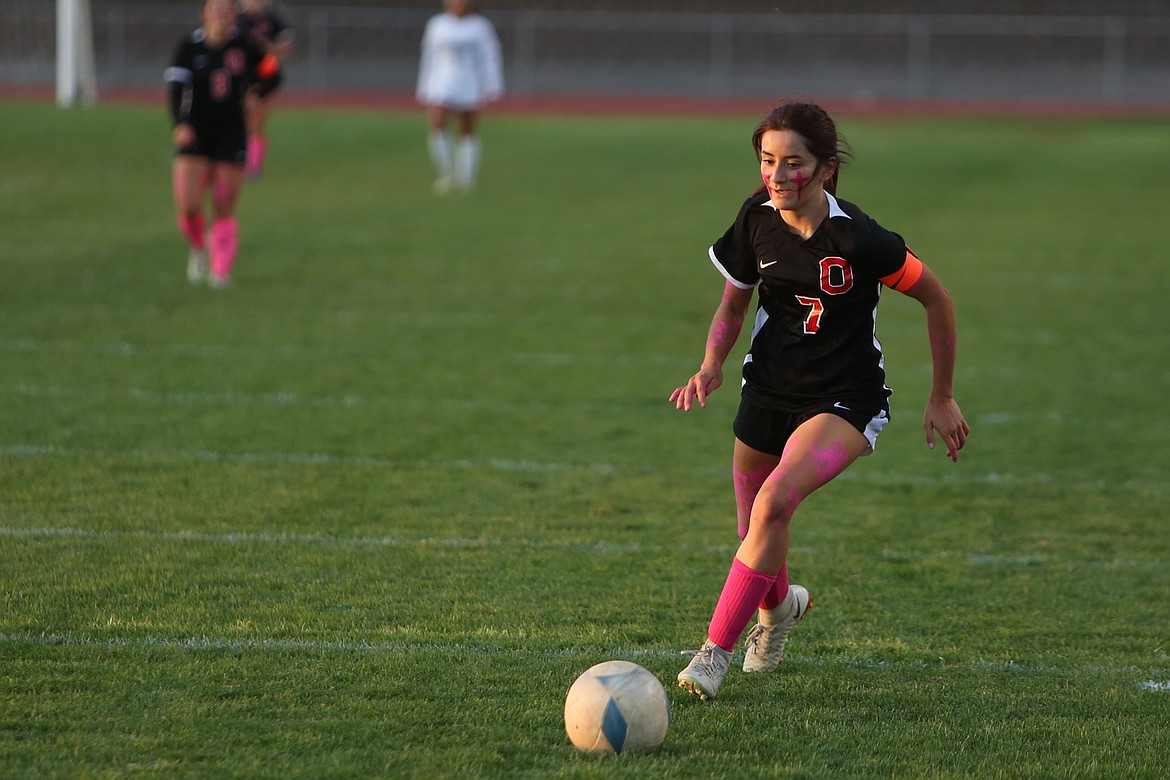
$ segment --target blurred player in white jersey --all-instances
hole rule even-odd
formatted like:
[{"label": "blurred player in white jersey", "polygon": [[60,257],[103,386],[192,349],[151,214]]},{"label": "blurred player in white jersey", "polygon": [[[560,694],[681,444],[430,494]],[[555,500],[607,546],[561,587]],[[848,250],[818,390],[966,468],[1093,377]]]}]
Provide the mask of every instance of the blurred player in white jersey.
[{"label": "blurred player in white jersey", "polygon": [[[480,160],[480,142],[476,134],[477,117],[484,104],[499,99],[504,90],[500,45],[494,28],[486,18],[476,13],[471,0],[443,0],[444,12],[431,18],[426,25],[421,46],[420,67],[416,93],[417,100],[427,107],[428,127],[428,149],[437,172],[434,189],[437,194],[445,194],[454,187],[467,193],[475,186]],[[453,114],[458,116],[458,139],[453,139],[447,124]]]}]

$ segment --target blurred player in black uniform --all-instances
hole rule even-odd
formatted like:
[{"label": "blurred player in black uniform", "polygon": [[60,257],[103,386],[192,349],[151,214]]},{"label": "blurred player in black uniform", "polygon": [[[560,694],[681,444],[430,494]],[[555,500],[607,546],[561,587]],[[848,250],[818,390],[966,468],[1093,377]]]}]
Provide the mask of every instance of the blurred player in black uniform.
[{"label": "blurred player in black uniform", "polygon": [[[245,174],[250,178],[256,178],[261,174],[268,147],[266,125],[284,78],[283,71],[278,71],[269,78],[261,78],[250,92],[246,104],[246,114],[248,134]],[[270,0],[241,0],[238,23],[242,32],[251,36],[260,47],[284,62],[292,52],[294,44],[294,32],[275,11]]]},{"label": "blurred player in black uniform", "polygon": [[680,686],[705,699],[714,697],[727,671],[734,646],[758,609],[758,623],[746,637],[744,672],[767,672],[779,667],[789,631],[811,606],[807,589],[789,582],[786,562],[792,516],[803,499],[841,473],[858,458],[872,452],[889,412],[882,348],[875,335],[879,293],[884,286],[914,298],[924,307],[933,367],[933,380],[923,419],[926,443],[933,448],[937,431],[949,457],[956,462],[970,430],[952,394],[956,346],[955,310],[949,292],[897,235],[883,228],[855,205],[835,197],[838,169],[844,153],[835,123],[819,105],[785,101],[766,114],[752,137],[764,185],[741,206],[734,223],[710,248],[709,257],[725,280],[723,295],[710,327],[701,369],[669,397],[679,410],[690,410],[696,401],[701,405],[723,383],[723,365],[739,335],[753,296],[759,300],[743,372],[740,406],[734,425],[733,475],[740,543],[710,622],[706,642],[678,677]]},{"label": "blurred player in black uniform", "polygon": [[[275,56],[264,51],[236,28],[237,14],[234,0],[205,0],[202,5],[202,26],[181,41],[164,76],[170,86],[170,107],[174,123],[172,139],[177,151],[173,166],[173,188],[179,228],[191,249],[188,265],[188,279],[195,284],[207,278],[212,287],[226,287],[238,247],[238,227],[234,211],[244,174],[246,139],[244,101],[246,92],[256,79],[274,74],[280,67]],[[210,192],[213,208],[213,218],[209,248],[203,203]]]}]

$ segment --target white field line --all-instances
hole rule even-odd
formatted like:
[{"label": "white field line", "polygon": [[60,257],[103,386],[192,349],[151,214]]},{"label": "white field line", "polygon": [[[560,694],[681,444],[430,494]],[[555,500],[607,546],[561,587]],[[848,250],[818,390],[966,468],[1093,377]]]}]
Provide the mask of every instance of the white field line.
[{"label": "white field line", "polygon": [[[0,538],[104,540],[141,540],[167,542],[197,542],[210,544],[303,545],[346,548],[376,547],[397,548],[431,548],[457,550],[510,549],[565,551],[576,554],[609,555],[691,553],[726,555],[734,553],[736,545],[666,545],[638,542],[623,543],[554,541],[534,539],[515,540],[487,537],[338,536],[319,534],[281,534],[246,532],[213,533],[191,530],[166,531],[120,530],[103,531],[68,527],[30,527],[0,526]],[[817,549],[810,547],[792,547],[792,552],[809,558],[858,559],[870,561],[956,562],[974,567],[1029,567],[1049,565],[1141,570],[1170,570],[1170,559],[1135,559],[1131,558],[1071,559],[1045,555],[1013,556],[962,553],[943,551],[897,551],[855,552]]]},{"label": "white field line", "polygon": [[[308,349],[301,345],[248,347],[220,344],[153,344],[130,342],[83,342],[62,340],[0,339],[0,352],[43,354],[72,354],[134,358],[161,355],[220,360],[225,358],[297,360],[310,359],[318,363],[323,360],[350,359],[354,353],[323,349]],[[522,352],[491,354],[492,361],[504,359],[520,365],[563,366],[567,365],[638,366],[647,364],[693,368],[695,355],[688,351],[681,354],[589,354],[573,352]],[[1087,379],[1114,384],[1138,380],[1170,382],[1170,372],[1164,372],[1160,377],[1119,369],[1106,372],[1098,371]],[[961,370],[968,376],[993,376],[1000,379],[1033,379],[1029,371],[1001,365],[989,367],[962,366]],[[1053,344],[1063,335],[1041,329],[1033,329],[1022,336],[1012,331],[1010,341],[1033,344]],[[480,352],[444,353],[461,361],[484,360],[484,354]],[[928,361],[904,368],[928,375],[931,368]],[[396,354],[404,356],[427,356],[431,353],[397,349]],[[886,332],[895,330],[898,326],[886,325]],[[412,315],[412,322],[417,322],[417,315]]]},{"label": "white field line", "polygon": [[1170,680],[1160,681],[1151,680],[1138,683],[1137,687],[1141,690],[1160,692],[1170,692]]},{"label": "white field line", "polygon": [[[532,649],[527,647],[460,643],[333,641],[253,637],[232,639],[203,636],[179,637],[94,637],[52,633],[30,634],[0,633],[0,644],[14,646],[53,647],[86,647],[141,650],[212,651],[278,651],[399,653],[468,656],[541,656],[551,658],[681,659],[680,651],[674,649],[573,646],[556,649]],[[892,661],[845,656],[831,658],[815,657],[794,658],[786,660],[786,668],[844,666],[863,669],[923,671],[932,670],[949,670],[1024,676],[1170,676],[1170,668],[1144,668],[1133,666],[1065,666],[1041,663],[994,662]],[[1134,684],[1140,690],[1161,692],[1170,691],[1170,682],[1143,680]]]},{"label": "white field line", "polygon": [[221,407],[246,407],[261,406],[286,407],[299,405],[314,408],[353,408],[370,404],[370,399],[350,395],[338,396],[311,397],[288,392],[261,394],[233,392],[209,393],[177,391],[158,392],[132,386],[115,388],[49,386],[24,383],[11,385],[10,392],[21,397],[44,399],[81,399],[89,401],[122,398],[135,401],[177,406],[195,405]]},{"label": "white field line", "polygon": [[[260,359],[315,360],[351,359],[353,353],[321,349],[313,350],[291,345],[280,347],[241,347],[218,344],[148,344],[128,342],[99,342],[95,343],[25,339],[0,339],[0,352],[97,355],[103,356],[142,357],[161,355],[213,359],[233,358]],[[492,361],[507,359],[522,365],[601,365],[605,366],[620,365],[636,366],[647,364],[689,366],[694,363],[694,355],[652,355],[591,354],[555,352],[515,352],[490,355]],[[445,356],[462,361],[484,360],[482,352],[444,352]],[[427,356],[431,353],[397,349],[394,354]]]},{"label": "white field line", "polygon": [[300,452],[222,452],[206,450],[129,450],[123,451],[57,447],[50,445],[0,445],[0,456],[32,458],[43,457],[93,459],[124,459],[162,461],[189,460],[234,463],[276,463],[292,465],[353,466],[369,466],[400,470],[408,468],[416,470],[462,471],[480,468],[495,471],[518,472],[558,472],[572,470],[583,470],[603,474],[616,473],[616,466],[605,463],[588,463],[580,464],[500,459],[455,459],[440,461],[411,461],[371,456]]},{"label": "white field line", "polygon": [[[573,402],[562,404],[547,404],[536,402],[489,401],[477,398],[425,398],[413,399],[396,396],[392,399],[364,397],[350,394],[338,396],[313,396],[289,392],[259,393],[234,392],[158,391],[133,386],[100,388],[16,383],[0,390],[20,397],[40,399],[79,399],[88,401],[114,399],[168,406],[207,406],[219,408],[282,407],[303,407],[315,409],[357,409],[391,403],[398,407],[415,404],[433,408],[437,407],[506,413],[522,411],[532,412],[555,407],[603,408],[612,412],[616,405],[612,403],[596,404]],[[1060,427],[1069,427],[1123,430],[1129,427],[1125,420],[1114,418],[1098,420],[1086,419],[1083,415],[1067,414],[1056,409],[1040,414],[1027,414],[1011,411],[992,411],[982,413],[972,421],[978,428],[1010,427],[1023,422]],[[518,361],[571,362],[572,356],[542,355],[515,356]],[[629,406],[640,413],[644,406]]]},{"label": "white field line", "polygon": [[[61,458],[86,460],[198,461],[232,463],[254,463],[351,467],[355,466],[420,471],[458,471],[481,470],[511,472],[554,472],[584,471],[605,476],[643,476],[661,474],[664,469],[655,465],[628,466],[611,463],[577,463],[554,461],[515,460],[499,458],[459,458],[443,460],[406,460],[373,456],[305,452],[261,451],[228,452],[207,450],[107,450],[34,444],[0,445],[0,457],[23,458]],[[1000,472],[976,472],[956,470],[949,474],[893,473],[868,469],[855,469],[840,475],[837,480],[885,486],[933,487],[937,486],[970,487],[1052,486],[1067,491],[1094,493],[1136,490],[1149,494],[1164,495],[1170,493],[1170,483],[1130,479],[1125,481],[1071,479],[1044,473],[1017,474]],[[707,461],[691,466],[671,465],[671,469],[720,476],[729,472],[726,464]]]},{"label": "white field line", "polygon": [[290,392],[256,393],[234,392],[156,391],[133,386],[113,388],[49,386],[24,383],[19,383],[0,390],[22,398],[80,400],[91,402],[111,399],[169,407],[193,406],[217,408],[295,408],[351,410],[362,410],[372,407],[393,405],[398,410],[420,408],[432,410],[438,408],[502,414],[515,413],[534,413],[554,409],[593,409],[611,413],[622,410],[643,413],[644,404],[630,403],[568,401],[563,403],[553,403],[538,401],[495,401],[478,398],[453,398],[431,397],[405,398],[401,396],[376,398],[353,395],[331,396],[312,396]]}]

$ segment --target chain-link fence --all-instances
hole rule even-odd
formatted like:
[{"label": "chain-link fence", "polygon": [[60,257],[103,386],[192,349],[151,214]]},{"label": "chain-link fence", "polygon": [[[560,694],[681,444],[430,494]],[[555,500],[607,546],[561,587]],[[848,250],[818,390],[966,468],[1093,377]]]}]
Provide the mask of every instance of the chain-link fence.
[{"label": "chain-link fence", "polygon": [[[514,95],[647,95],[677,97],[749,97],[801,93],[827,98],[886,100],[976,100],[1170,105],[1170,7],[1165,15],[936,13],[792,13],[744,11],[742,3],[738,11],[564,10],[570,3],[552,9],[497,8],[490,15],[503,43],[508,91]],[[332,4],[288,6],[284,13],[297,34],[297,50],[286,66],[290,90],[374,90],[398,93],[413,91],[423,24],[438,10],[438,2],[411,9]],[[98,88],[161,86],[161,74],[179,39],[199,23],[196,3],[93,2],[91,6]],[[0,0],[0,85],[52,85],[54,76],[54,4],[45,0]]]}]

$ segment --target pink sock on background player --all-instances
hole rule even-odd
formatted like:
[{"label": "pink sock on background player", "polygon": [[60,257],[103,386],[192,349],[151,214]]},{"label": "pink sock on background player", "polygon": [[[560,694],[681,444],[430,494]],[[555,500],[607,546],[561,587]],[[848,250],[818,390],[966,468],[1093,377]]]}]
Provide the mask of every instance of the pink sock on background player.
[{"label": "pink sock on background player", "polygon": [[738,560],[734,559],[709,626],[708,638],[724,650],[731,651],[767,592],[774,586],[777,577],[755,571]]},{"label": "pink sock on background player", "polygon": [[266,139],[258,135],[252,135],[248,137],[246,153],[246,174],[250,176],[256,176],[261,172],[266,154]]},{"label": "pink sock on background player", "polygon": [[225,278],[230,275],[238,248],[238,225],[235,217],[222,217],[214,220],[212,229],[211,266],[212,275],[219,278]]},{"label": "pink sock on background player", "polygon": [[206,246],[205,231],[205,220],[202,212],[192,216],[180,213],[177,218],[177,224],[182,235],[191,248],[202,251]]}]

